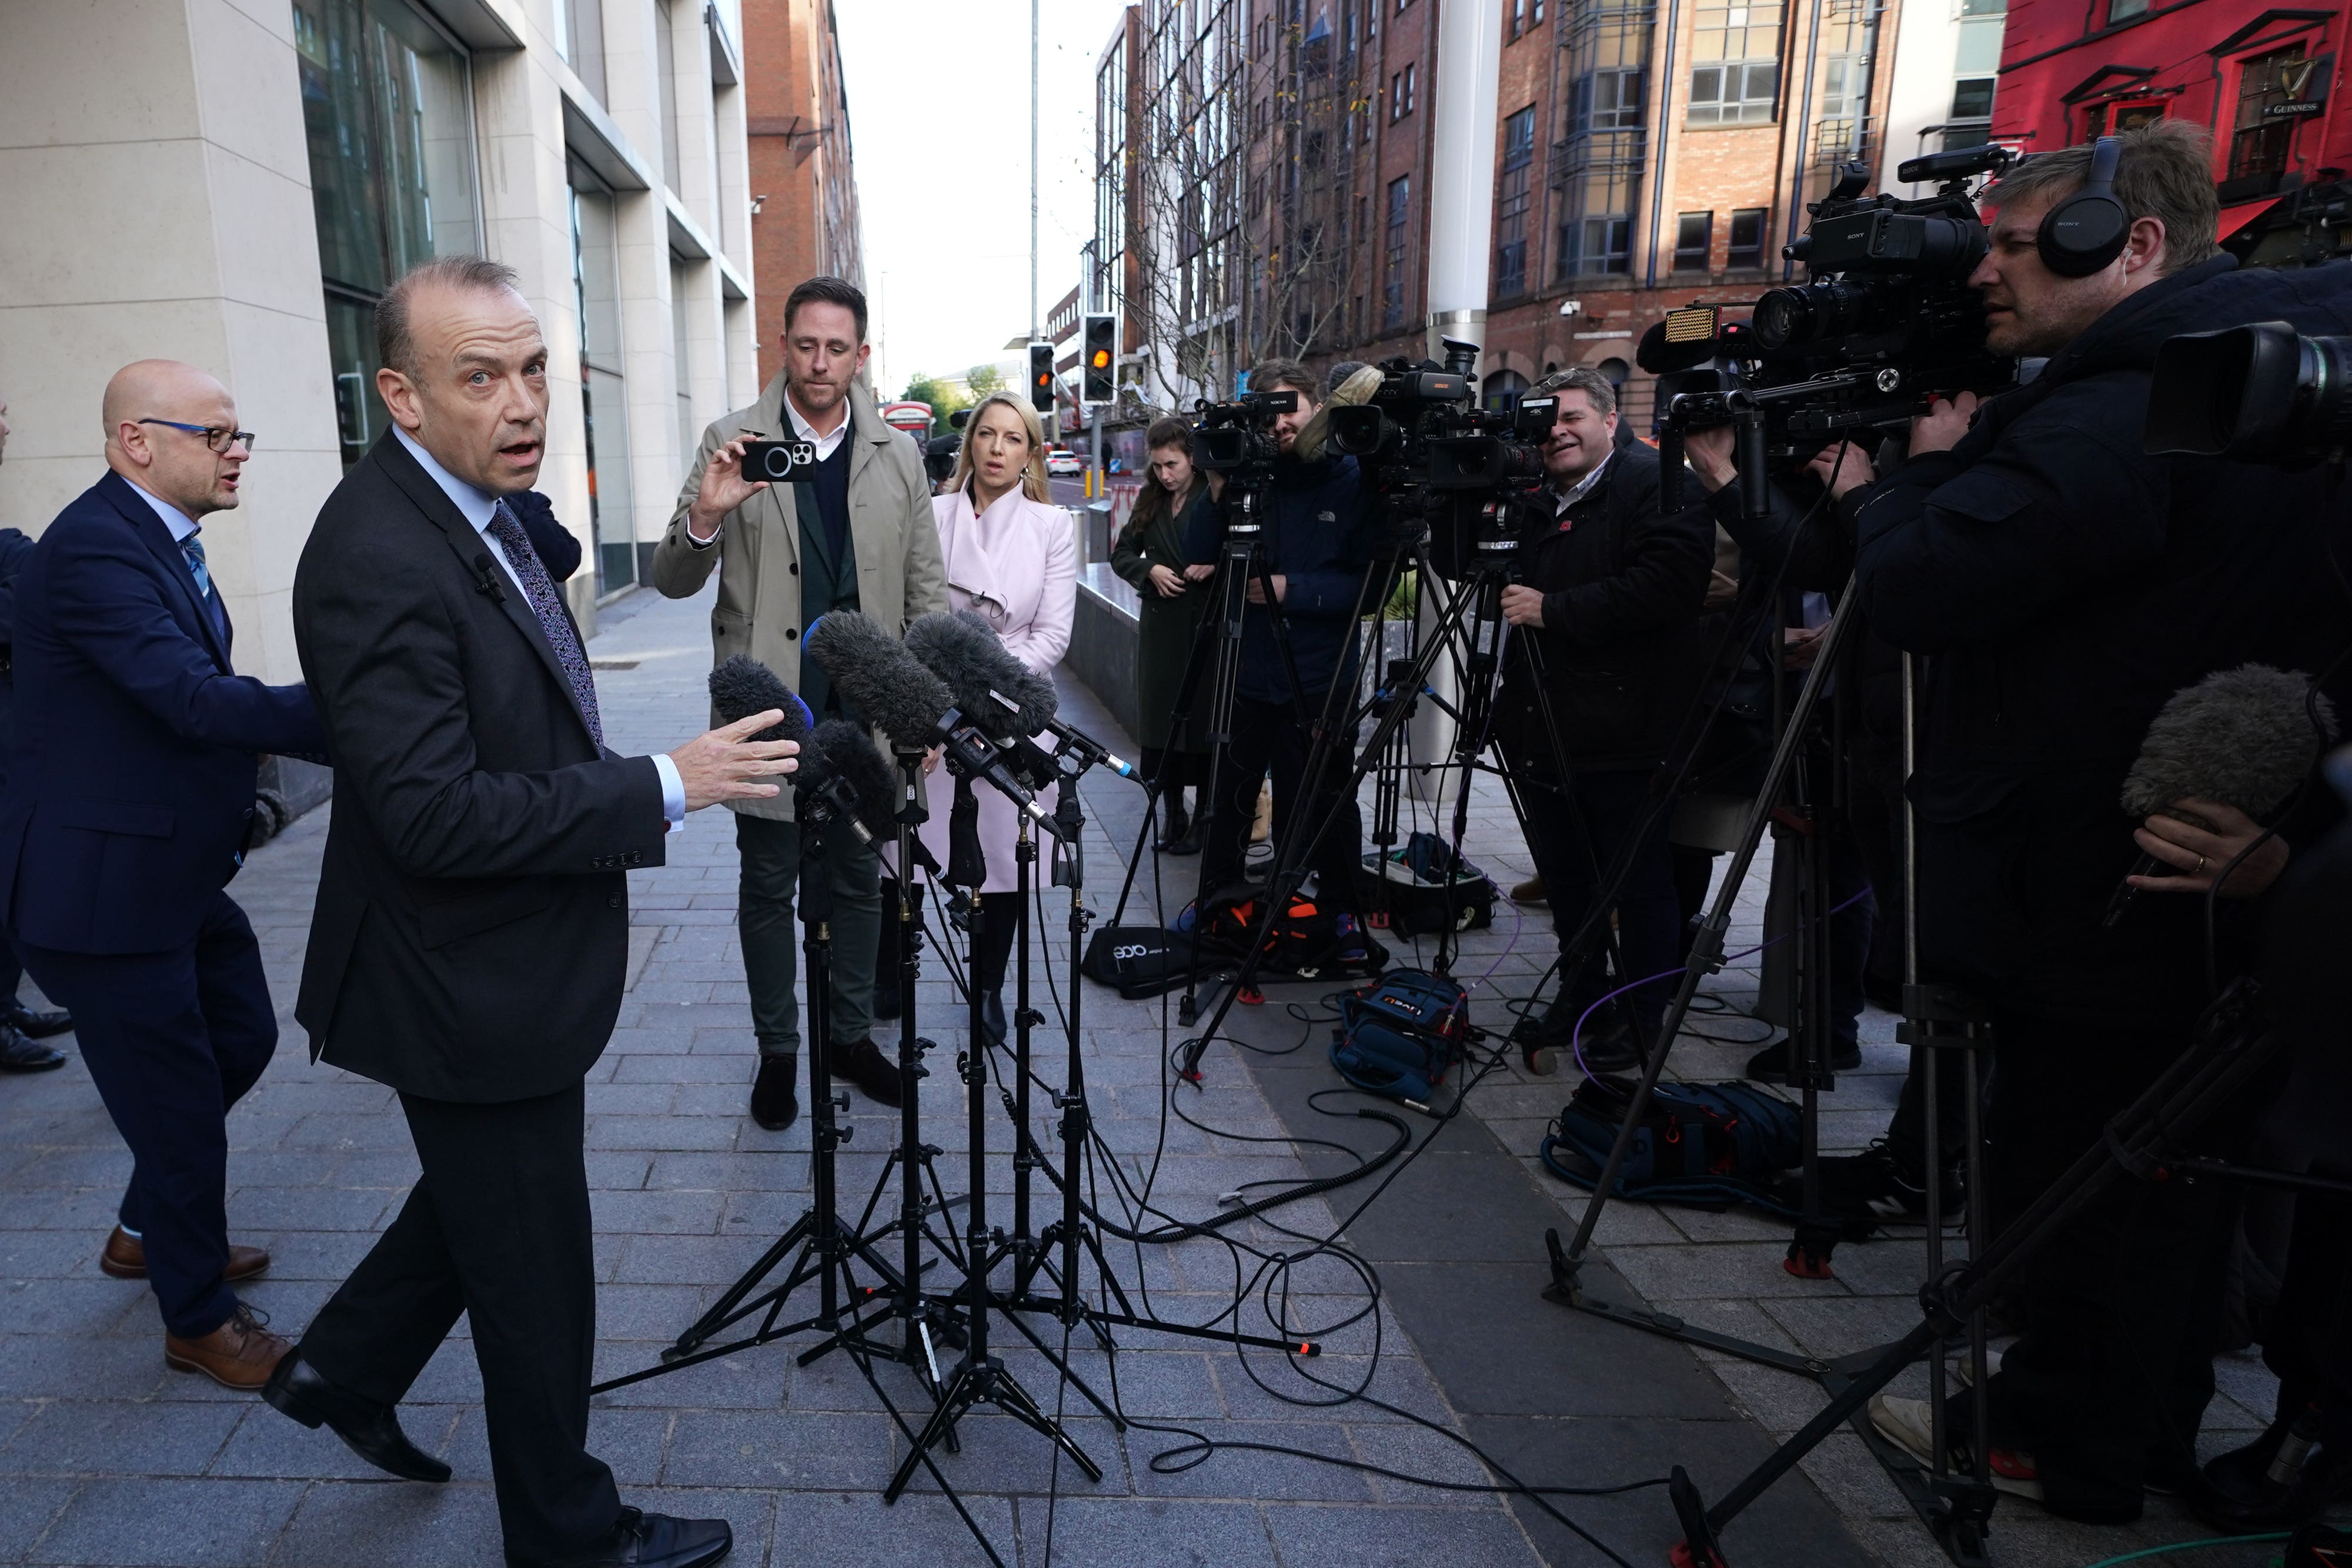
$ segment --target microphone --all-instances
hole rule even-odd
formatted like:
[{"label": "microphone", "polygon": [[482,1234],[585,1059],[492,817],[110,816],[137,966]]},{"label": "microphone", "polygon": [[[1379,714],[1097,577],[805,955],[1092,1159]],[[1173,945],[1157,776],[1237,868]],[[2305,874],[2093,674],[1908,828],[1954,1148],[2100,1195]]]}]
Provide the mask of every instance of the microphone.
[{"label": "microphone", "polygon": [[1044,727],[1057,738],[1061,750],[1077,755],[1086,766],[1106,765],[1121,777],[1132,779],[1139,778],[1139,768],[1112,753],[1083,732],[1055,717]]},{"label": "microphone", "polygon": [[709,678],[709,697],[722,727],[774,708],[783,715],[778,723],[747,737],[751,742],[793,741],[805,749],[814,718],[804,704],[765,664],[739,653],[713,667]]},{"label": "microphone", "polygon": [[[2300,786],[2336,729],[2333,704],[2312,694],[2312,676],[2256,664],[2217,672],[2176,693],[2161,708],[2124,781],[2120,798],[2124,811],[2137,821],[2160,812],[2211,828],[2172,803],[2191,797],[2229,804],[2258,821],[2275,811]],[[2124,917],[2140,891],[2126,880],[2112,897],[2102,925],[2110,928]],[[2143,852],[2129,874],[2146,875],[2166,868],[2167,862]],[[2321,727],[2315,729],[2309,710],[2316,706]]]},{"label": "microphone", "polygon": [[896,830],[891,810],[898,789],[885,760],[864,728],[846,719],[834,718],[818,725],[803,749],[803,765],[796,777],[803,792],[822,795],[841,812],[863,844],[890,838]]},{"label": "microphone", "polygon": [[1011,774],[1003,750],[957,706],[950,689],[872,618],[855,611],[835,611],[820,618],[803,639],[806,653],[824,668],[845,698],[899,746],[916,748],[941,746],[952,768],[962,776],[982,779],[1015,803],[1039,828],[1060,836],[1061,826],[1037,805],[1034,795]]},{"label": "microphone", "polygon": [[499,569],[491,555],[486,550],[476,553],[472,564],[478,576],[475,591],[490,599],[494,604],[503,605],[506,596],[499,581]]},{"label": "microphone", "polygon": [[974,612],[931,612],[917,618],[908,628],[904,648],[949,687],[959,708],[1003,743],[1037,734],[1056,717],[1059,695],[1049,680],[1036,674],[1006,650],[992,627]]}]

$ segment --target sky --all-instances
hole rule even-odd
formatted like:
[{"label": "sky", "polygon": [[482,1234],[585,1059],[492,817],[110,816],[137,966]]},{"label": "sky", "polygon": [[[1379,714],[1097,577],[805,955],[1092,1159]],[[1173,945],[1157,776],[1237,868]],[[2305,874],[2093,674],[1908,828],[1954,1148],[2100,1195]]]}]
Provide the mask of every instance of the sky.
[{"label": "sky", "polygon": [[[1015,0],[839,0],[833,8],[839,32],[862,218],[866,281],[876,320],[877,392],[895,395],[917,371],[957,375],[977,363],[1016,364],[1003,345],[1029,329],[1029,5]],[[1036,311],[1041,319],[1079,279],[1079,249],[1092,235],[1093,80],[1095,64],[1125,7],[1124,0],[1040,0],[1039,263]]]}]

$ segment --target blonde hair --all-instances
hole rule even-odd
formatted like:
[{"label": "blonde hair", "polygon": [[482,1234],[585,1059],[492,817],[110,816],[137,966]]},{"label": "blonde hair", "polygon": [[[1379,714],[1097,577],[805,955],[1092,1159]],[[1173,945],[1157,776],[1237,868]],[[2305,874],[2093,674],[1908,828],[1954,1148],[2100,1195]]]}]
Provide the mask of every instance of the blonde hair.
[{"label": "blonde hair", "polygon": [[973,407],[964,427],[964,434],[958,450],[957,461],[946,493],[952,494],[964,492],[973,475],[972,443],[982,417],[991,406],[1003,405],[1015,412],[1029,443],[1029,457],[1021,473],[1020,486],[1024,495],[1032,501],[1045,502],[1050,496],[1044,461],[1045,434],[1036,411],[1019,394],[1001,391],[989,394]]}]

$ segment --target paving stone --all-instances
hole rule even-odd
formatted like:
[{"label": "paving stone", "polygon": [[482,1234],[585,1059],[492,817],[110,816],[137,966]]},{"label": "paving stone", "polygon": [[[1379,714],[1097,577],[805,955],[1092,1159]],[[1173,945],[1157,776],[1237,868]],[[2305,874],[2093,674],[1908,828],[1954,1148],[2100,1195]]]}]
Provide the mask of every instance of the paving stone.
[{"label": "paving stone", "polygon": [[303,1483],[244,1480],[181,1480],[143,1477],[133,1479],[100,1479],[83,1485],[26,1561],[78,1564],[184,1565],[188,1568],[226,1568],[266,1561],[305,1491]]}]

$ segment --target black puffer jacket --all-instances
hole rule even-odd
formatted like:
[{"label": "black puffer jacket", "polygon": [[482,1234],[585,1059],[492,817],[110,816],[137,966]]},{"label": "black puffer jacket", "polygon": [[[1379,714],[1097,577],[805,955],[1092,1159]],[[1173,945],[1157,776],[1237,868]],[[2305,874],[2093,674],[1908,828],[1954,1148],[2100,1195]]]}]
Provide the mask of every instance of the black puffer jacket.
[{"label": "black puffer jacket", "polygon": [[[1520,580],[1544,591],[1544,626],[1530,638],[1545,667],[1546,687],[1571,770],[1649,768],[1662,761],[1699,681],[1704,655],[1699,621],[1714,555],[1712,522],[1696,507],[1670,518],[1658,516],[1659,457],[1655,450],[1639,444],[1615,452],[1595,486],[1570,508],[1566,528],[1549,525],[1521,542]],[[1548,771],[1551,754],[1539,727],[1526,659],[1509,658],[1497,716],[1498,731],[1515,759]]]},{"label": "black puffer jacket", "polygon": [[2099,926],[2108,895],[2138,852],[2118,800],[2121,780],[2163,702],[2209,673],[2252,662],[2318,672],[2352,634],[2327,547],[2343,525],[2326,518],[2322,475],[2214,460],[2146,456],[2142,441],[2155,350],[2170,336],[2274,319],[2328,334],[2352,327],[2352,267],[2235,273],[2226,256],[2157,283],[2116,305],[2024,387],[1991,401],[1952,452],[1923,455],[1846,497],[1843,510],[1856,530],[1859,593],[1874,631],[1895,646],[1931,655],[1914,801],[1919,817],[1922,956],[1940,976],[1975,986],[2015,1011],[2177,1031],[2206,1000],[2200,899],[2152,894],[2113,933]]}]

